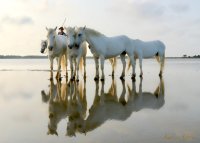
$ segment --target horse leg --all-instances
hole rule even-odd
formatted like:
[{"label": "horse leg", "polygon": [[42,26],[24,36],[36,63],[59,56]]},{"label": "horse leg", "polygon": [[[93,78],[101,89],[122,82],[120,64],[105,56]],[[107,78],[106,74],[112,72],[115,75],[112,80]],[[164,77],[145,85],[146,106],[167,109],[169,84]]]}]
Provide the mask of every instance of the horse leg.
[{"label": "horse leg", "polygon": [[104,81],[105,77],[104,72],[104,65],[105,59],[102,55],[100,58],[101,66],[101,73],[102,73],[101,77],[101,81]]},{"label": "horse leg", "polygon": [[132,78],[131,76],[132,80],[135,80],[136,75],[135,72],[135,60],[134,55],[130,55],[132,56],[129,56],[131,62],[132,68]]},{"label": "horse leg", "polygon": [[126,89],[125,85],[125,81],[121,80],[122,86],[122,88],[123,86],[121,95],[119,99],[119,100],[122,105],[125,106],[127,103],[125,99]]},{"label": "horse leg", "polygon": [[75,80],[76,76],[77,66],[77,61],[75,56],[74,59],[75,67],[73,79]]},{"label": "horse leg", "polygon": [[111,75],[113,79],[114,75],[114,66],[115,62],[114,64],[114,58],[110,58],[109,60],[112,66],[112,75]]},{"label": "horse leg", "polygon": [[123,68],[122,73],[120,77],[121,80],[123,80],[125,75],[126,62],[125,59],[125,54],[120,54],[121,61],[123,65]]},{"label": "horse leg", "polygon": [[58,66],[57,70],[56,79],[62,80],[61,79],[60,74],[61,64],[61,60],[62,56],[61,55],[58,59]]},{"label": "horse leg", "polygon": [[140,76],[142,79],[143,74],[142,65],[142,57],[139,57],[139,61],[140,69]]},{"label": "horse leg", "polygon": [[82,57],[83,59],[84,71],[84,79],[86,79],[86,56]]},{"label": "horse leg", "polygon": [[70,56],[69,59],[70,63],[71,75],[70,80],[73,80],[72,76],[73,78],[73,63],[72,56]]},{"label": "horse leg", "polygon": [[50,80],[53,80],[53,59],[51,57],[50,62]]},{"label": "horse leg", "polygon": [[68,78],[68,73],[67,69],[68,63],[68,55],[66,51],[65,57],[66,63],[65,62],[66,66],[66,78]]},{"label": "horse leg", "polygon": [[96,74],[94,79],[95,81],[99,80],[99,59],[96,57],[94,57],[96,69]]},{"label": "horse leg", "polygon": [[76,80],[78,83],[79,79],[79,66],[81,57],[80,56],[78,57],[77,58],[76,71]]}]

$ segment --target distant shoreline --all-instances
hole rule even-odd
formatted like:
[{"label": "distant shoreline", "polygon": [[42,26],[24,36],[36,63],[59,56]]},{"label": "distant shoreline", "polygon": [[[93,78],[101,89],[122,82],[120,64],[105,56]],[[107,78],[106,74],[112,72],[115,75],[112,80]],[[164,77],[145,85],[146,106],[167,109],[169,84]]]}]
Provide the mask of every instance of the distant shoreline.
[{"label": "distant shoreline", "polygon": [[[36,56],[32,55],[22,56],[13,55],[9,55],[3,56],[5,55],[0,55],[0,59],[46,59],[49,57],[45,56]],[[166,59],[200,59],[200,57],[166,57]],[[93,59],[93,57],[89,56],[87,56],[87,59]]]}]

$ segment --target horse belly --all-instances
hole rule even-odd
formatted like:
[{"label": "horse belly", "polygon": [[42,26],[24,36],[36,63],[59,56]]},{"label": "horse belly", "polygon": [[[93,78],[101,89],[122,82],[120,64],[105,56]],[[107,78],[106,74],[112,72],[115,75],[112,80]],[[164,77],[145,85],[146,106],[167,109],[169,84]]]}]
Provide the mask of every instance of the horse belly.
[{"label": "horse belly", "polygon": [[148,43],[144,43],[141,48],[142,48],[143,58],[149,58],[153,57],[158,53],[158,49],[157,45],[153,42],[146,42]]},{"label": "horse belly", "polygon": [[159,52],[156,50],[152,50],[148,49],[144,51],[143,52],[143,58],[151,58],[155,56],[157,56],[155,55]]},{"label": "horse belly", "polygon": [[123,52],[125,51],[125,47],[121,42],[117,41],[112,41],[114,42],[109,42],[106,47],[107,47],[106,50],[106,56],[107,58],[111,58],[115,57],[119,55]]}]

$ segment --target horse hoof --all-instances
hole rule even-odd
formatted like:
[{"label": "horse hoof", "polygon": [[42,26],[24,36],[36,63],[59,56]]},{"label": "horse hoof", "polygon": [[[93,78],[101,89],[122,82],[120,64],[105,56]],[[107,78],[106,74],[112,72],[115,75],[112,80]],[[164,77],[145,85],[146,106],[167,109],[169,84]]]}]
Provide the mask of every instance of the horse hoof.
[{"label": "horse hoof", "polygon": [[162,78],[162,74],[160,73],[159,72],[159,77]]},{"label": "horse hoof", "polygon": [[97,77],[95,77],[94,80],[97,81],[100,79]]},{"label": "horse hoof", "polygon": [[62,77],[59,77],[59,81],[62,81]]},{"label": "horse hoof", "polygon": [[104,78],[101,78],[101,81],[104,81]]},{"label": "horse hoof", "polygon": [[54,79],[52,77],[48,80],[52,81]]},{"label": "horse hoof", "polygon": [[83,78],[86,79],[86,75],[84,75]]},{"label": "horse hoof", "polygon": [[76,79],[76,82],[79,82],[79,79]]},{"label": "horse hoof", "polygon": [[131,78],[134,83],[136,80],[135,76],[132,76]]},{"label": "horse hoof", "polygon": [[73,77],[72,79],[71,77],[70,81],[74,81]]},{"label": "horse hoof", "polygon": [[119,77],[121,78],[119,79],[124,80],[124,77],[122,76]]}]

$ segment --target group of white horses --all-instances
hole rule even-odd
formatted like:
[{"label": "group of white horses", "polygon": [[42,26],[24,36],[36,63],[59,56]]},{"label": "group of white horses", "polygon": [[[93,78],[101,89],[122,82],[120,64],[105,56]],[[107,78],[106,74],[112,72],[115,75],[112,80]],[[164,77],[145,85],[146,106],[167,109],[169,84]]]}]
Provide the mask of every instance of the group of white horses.
[{"label": "group of white horses", "polygon": [[121,56],[120,57],[123,67],[120,79],[124,79],[125,75],[126,63],[126,54],[129,58],[129,67],[132,66],[132,79],[135,79],[136,73],[135,75],[136,60],[138,57],[140,68],[140,77],[144,76],[143,75],[142,66],[142,58],[148,58],[155,57],[160,64],[160,71],[159,76],[162,77],[163,70],[164,66],[165,56],[165,46],[162,42],[158,40],[145,42],[141,40],[136,39],[132,39],[124,35],[117,36],[113,37],[108,37],[101,33],[93,29],[88,28],[84,27],[65,27],[67,37],[63,35],[58,35],[56,31],[58,27],[54,28],[46,28],[47,32],[47,40],[43,40],[41,43],[41,53],[44,53],[45,49],[49,50],[48,51],[48,56],[51,64],[50,65],[52,71],[53,69],[53,59],[56,58],[58,66],[56,78],[59,78],[60,76],[61,65],[66,68],[66,78],[68,75],[67,68],[68,58],[70,62],[71,76],[71,80],[75,79],[79,82],[79,66],[82,65],[84,66],[84,79],[86,76],[86,60],[87,48],[89,48],[94,57],[96,69],[96,74],[94,79],[97,80],[99,79],[99,61],[100,59],[101,77],[102,82],[105,78],[104,69],[104,60],[109,59],[112,66],[112,76],[114,76],[114,68],[116,64],[116,60],[117,56]]}]

